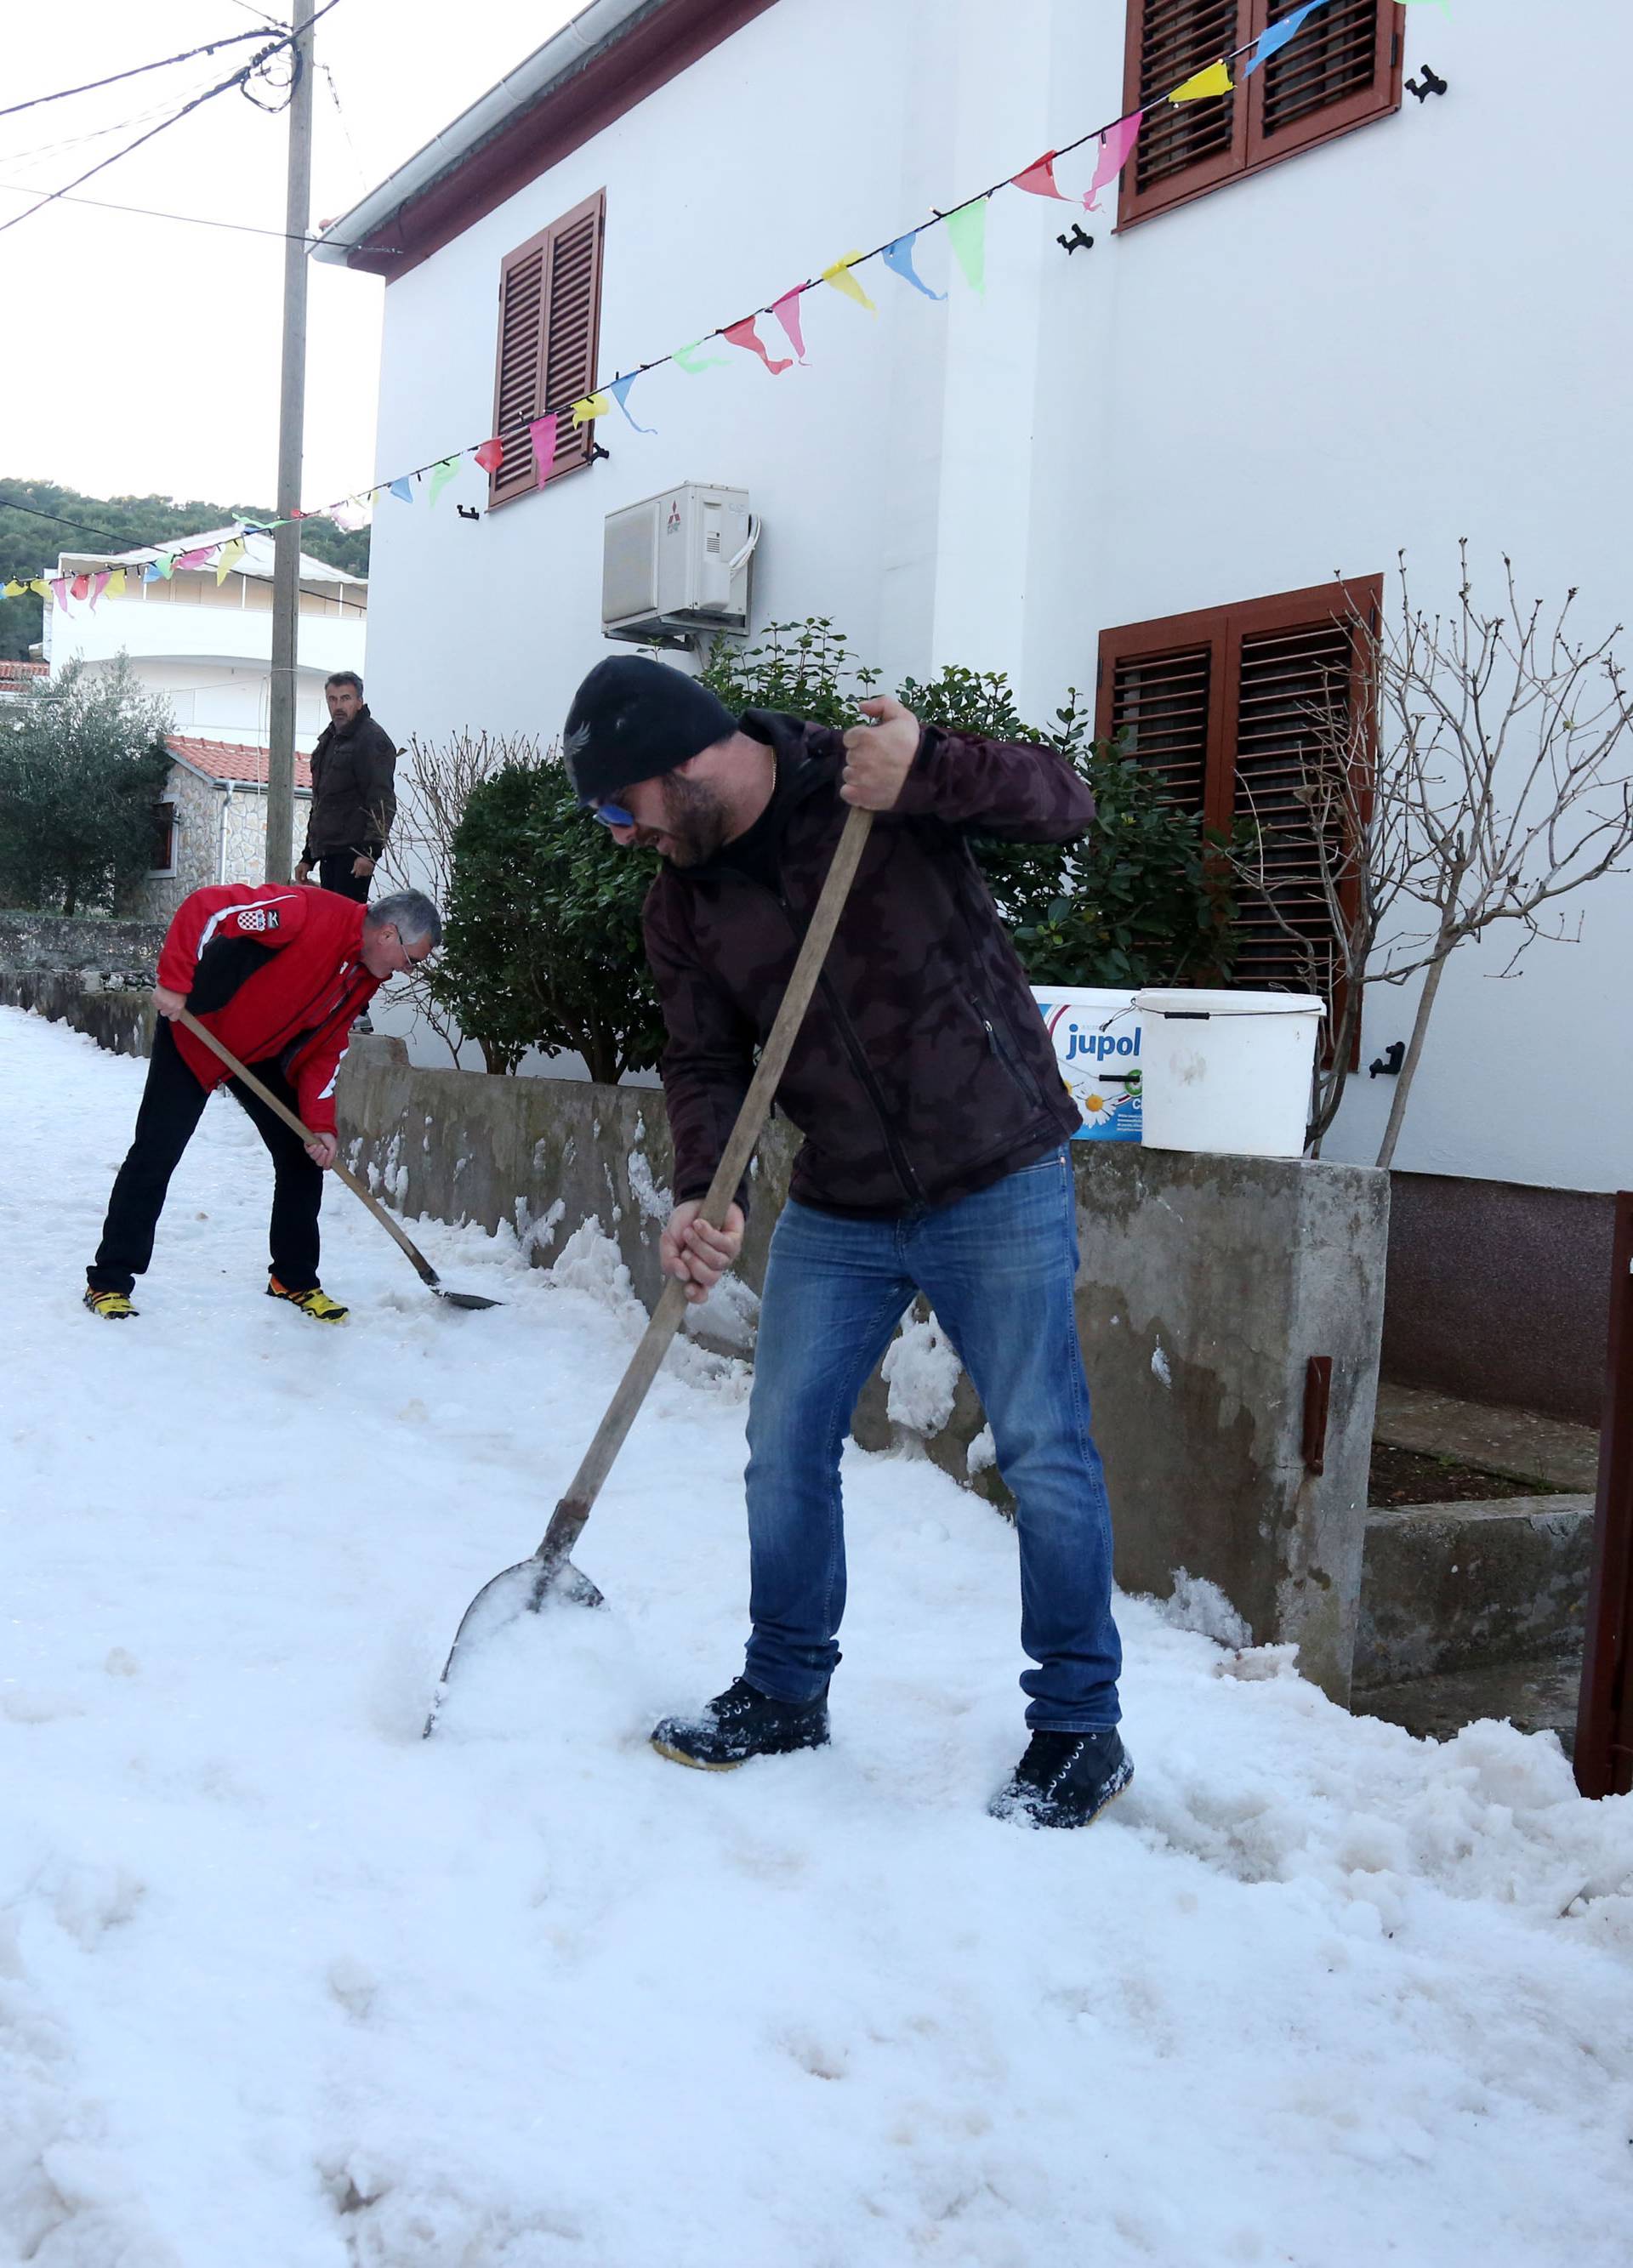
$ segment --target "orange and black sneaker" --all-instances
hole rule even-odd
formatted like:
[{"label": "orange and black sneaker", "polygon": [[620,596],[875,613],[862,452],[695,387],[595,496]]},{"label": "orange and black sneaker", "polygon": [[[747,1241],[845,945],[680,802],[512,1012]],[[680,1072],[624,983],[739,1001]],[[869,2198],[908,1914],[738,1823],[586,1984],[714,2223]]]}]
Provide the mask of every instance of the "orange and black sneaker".
[{"label": "orange and black sneaker", "polygon": [[301,1292],[292,1291],[283,1286],[275,1277],[270,1277],[266,1295],[290,1302],[313,1319],[326,1323],[341,1323],[348,1319],[348,1307],[335,1301],[318,1286]]},{"label": "orange and black sneaker", "polygon": [[104,1320],[125,1320],[137,1316],[139,1313],[124,1293],[110,1291],[99,1292],[87,1285],[83,1294],[84,1305],[93,1314]]}]

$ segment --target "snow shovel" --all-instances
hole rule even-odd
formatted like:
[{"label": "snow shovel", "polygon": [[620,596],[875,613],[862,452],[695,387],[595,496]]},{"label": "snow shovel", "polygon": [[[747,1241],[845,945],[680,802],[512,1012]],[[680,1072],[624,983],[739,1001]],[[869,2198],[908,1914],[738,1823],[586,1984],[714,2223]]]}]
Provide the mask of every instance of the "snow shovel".
[{"label": "snow shovel", "polygon": [[[434,1269],[363,1182],[354,1176],[337,1159],[329,1170],[358,1197],[401,1248],[429,1290],[449,1305],[468,1309],[486,1309],[504,1303],[491,1298],[449,1289],[442,1285]],[[302,1122],[185,1007],[174,1020],[185,1026],[225,1064],[233,1074],[307,1145],[314,1138]]]},{"label": "snow shovel", "polygon": [[[642,1404],[684,1313],[686,1286],[680,1278],[669,1278],[587,1453],[533,1557],[496,1575],[477,1594],[460,1624],[424,1729],[430,1735],[456,1660],[472,1643],[553,1599],[591,1608],[605,1604],[601,1592],[569,1557],[610,1469]],[[778,1086],[818,978],[871,828],[872,812],[852,806],[757,1067],[699,1212],[709,1226],[721,1227],[764,1127]]]}]

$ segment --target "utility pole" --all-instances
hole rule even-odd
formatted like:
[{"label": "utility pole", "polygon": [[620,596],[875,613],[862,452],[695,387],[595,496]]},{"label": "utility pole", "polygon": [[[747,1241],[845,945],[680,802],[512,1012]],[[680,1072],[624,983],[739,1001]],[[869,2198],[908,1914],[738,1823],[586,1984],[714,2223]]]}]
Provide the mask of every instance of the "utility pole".
[{"label": "utility pole", "polygon": [[[313,94],[313,18],[310,13],[295,29],[291,48],[292,74],[289,121],[277,518],[289,523],[275,529],[266,861],[266,879],[283,882],[291,879],[294,801],[294,748],[299,619],[300,526],[288,517],[299,507],[302,475]],[[295,0],[296,8],[312,5],[312,0]]]}]

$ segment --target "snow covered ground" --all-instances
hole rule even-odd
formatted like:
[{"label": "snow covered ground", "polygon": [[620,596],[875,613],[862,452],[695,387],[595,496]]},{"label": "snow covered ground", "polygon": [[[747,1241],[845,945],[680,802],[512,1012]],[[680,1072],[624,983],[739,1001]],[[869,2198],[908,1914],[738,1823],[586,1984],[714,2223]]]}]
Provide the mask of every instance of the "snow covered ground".
[{"label": "snow covered ground", "polygon": [[418,1732],[442,1652],[476,1587],[535,1544],[628,1351],[628,1305],[523,1269],[512,1242],[425,1224],[415,1229],[447,1280],[504,1297],[492,1314],[445,1313],[344,1192],[329,1192],[325,1278],[355,1318],[330,1333],[262,1297],[267,1174],[255,1138],[230,1101],[213,1102],[176,1182],[137,1323],[98,1324],[77,1300],[144,1067],[2,1009],[4,1637],[0,1678],[0,2259],[67,2268],[978,2268],[1298,2263],[1298,2268],[1626,2268],[1633,2213],[1633,1803],[1583,1804],[1555,1742],[1486,1723],[1439,1747],[1336,1710],[1268,1653],[1237,1659],[1138,1600],[1124,1605],[1133,1791],[1090,1833],[1049,1837],[990,1822],[982,1803],[1022,1744],[1012,1535],[927,1463],[852,1454],[852,1599],[831,1749],[717,1777],[678,1771],[644,1744],[655,1716],[717,1689],[738,1668],[746,1580],[740,1494],[743,1382],[691,1352],[660,1381],[578,1551],[612,1608],[530,1620],[469,1666],[430,1743]]}]

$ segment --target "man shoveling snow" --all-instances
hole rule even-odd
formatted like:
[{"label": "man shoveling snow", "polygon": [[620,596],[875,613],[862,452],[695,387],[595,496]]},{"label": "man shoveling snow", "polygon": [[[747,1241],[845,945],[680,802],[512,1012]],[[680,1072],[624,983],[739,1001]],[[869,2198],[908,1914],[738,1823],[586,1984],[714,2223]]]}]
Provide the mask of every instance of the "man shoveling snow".
[{"label": "man shoveling snow", "polygon": [[[84,1303],[102,1320],[129,1319],[135,1279],[147,1270],[168,1184],[214,1087],[225,1082],[252,1121],[271,1156],[274,1170],[268,1292],[321,1322],[342,1322],[349,1311],[322,1291],[318,1275],[322,1177],[337,1153],[334,1094],[338,1068],[352,1025],[384,980],[422,961],[441,940],[437,909],[418,892],[402,892],[366,908],[336,894],[292,884],[209,886],[188,894],[173,917],[160,953],[154,997],[159,1020],[134,1140],[116,1179],[95,1261],[88,1269]],[[172,1027],[186,1007],[289,1107],[297,1110],[314,1138],[306,1145],[192,1034]]]},{"label": "man shoveling snow", "polygon": [[855,1398],[917,1292],[928,1298],[982,1398],[1017,1511],[1029,1748],[991,1808],[1052,1827],[1087,1825],[1133,1776],[1118,1730],[1120,1646],[1110,1607],[1112,1528],[1075,1322],[1075,1197],[1067,1143],[1079,1123],[1016,958],[967,843],[972,830],[1023,841],[1069,842],[1092,823],[1093,797],[1053,752],[927,729],[892,699],[860,704],[876,722],[845,733],[765,711],[735,720],[710,691],[677,670],[639,658],[604,660],[580,686],[567,719],[565,750],[579,796],[622,843],[657,848],[664,860],[644,907],[645,939],[668,1026],[662,1075],[675,1147],[676,1206],[661,1241],[665,1269],[701,1301],[738,1255],[744,1221],[739,1204],[716,1230],[698,1217],[851,805],[879,814],[777,1096],[805,1138],[767,1264],[749,1421],[751,1623],[744,1673],[695,1718],[663,1719],[653,1744],[675,1761],[713,1771],[824,1743],[846,1583],[839,1460]]}]

